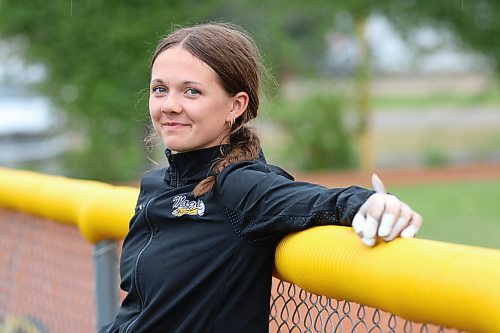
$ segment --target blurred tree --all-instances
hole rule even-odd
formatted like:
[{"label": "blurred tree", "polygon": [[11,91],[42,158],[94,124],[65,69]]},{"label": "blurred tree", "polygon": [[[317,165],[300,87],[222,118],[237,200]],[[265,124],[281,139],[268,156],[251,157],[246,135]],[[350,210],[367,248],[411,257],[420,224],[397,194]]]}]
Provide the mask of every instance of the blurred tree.
[{"label": "blurred tree", "polygon": [[356,163],[351,133],[345,128],[342,114],[345,108],[343,98],[333,95],[312,94],[299,101],[292,102],[277,98],[271,106],[273,110],[268,114],[284,128],[288,138],[280,150],[283,155],[283,160],[291,168],[305,171],[332,169],[348,169],[354,167]]},{"label": "blurred tree", "polygon": [[247,28],[255,37],[259,45],[263,49],[265,58],[269,58],[272,72],[281,82],[297,74],[307,74],[317,70],[324,57],[324,52],[327,46],[325,42],[325,32],[333,26],[334,21],[332,5],[326,1],[327,8],[322,8],[324,4],[305,5],[303,1],[293,0],[279,0],[263,2],[260,7],[247,0],[236,0],[232,2],[234,7],[228,17]]},{"label": "blurred tree", "polygon": [[218,1],[206,1],[199,4],[192,1],[170,1],[168,5],[163,1],[153,0],[146,3],[138,1],[93,1],[75,2],[71,0],[37,1],[24,2],[4,0],[0,2],[0,35],[14,40],[24,46],[23,55],[27,61],[43,63],[47,70],[47,77],[39,87],[59,108],[68,114],[70,130],[86,136],[84,147],[69,157],[69,175],[110,181],[122,181],[135,179],[144,165],[142,150],[145,127],[148,122],[147,103],[147,90],[149,79],[149,58],[161,36],[170,29],[172,22],[180,24],[213,18],[209,14],[216,15]]},{"label": "blurred tree", "polygon": [[500,4],[493,0],[439,2],[427,0],[381,0],[376,2],[365,0],[309,0],[306,4],[298,0],[264,1],[258,4],[247,0],[168,1],[152,0],[146,3],[132,0],[75,2],[71,0],[29,1],[1,0],[0,5],[0,36],[17,40],[24,47],[23,56],[29,61],[43,63],[47,69],[47,76],[40,88],[62,110],[69,115],[71,129],[87,136],[86,145],[72,157],[73,175],[109,181],[133,180],[144,166],[144,156],[140,154],[146,125],[148,121],[146,92],[149,73],[149,57],[161,36],[170,29],[172,23],[181,24],[214,20],[231,21],[244,27],[252,33],[263,50],[268,64],[280,81],[295,73],[306,73],[317,69],[326,48],[325,33],[333,27],[337,13],[348,13],[353,19],[353,26],[363,47],[356,77],[357,81],[358,136],[361,164],[370,169],[373,163],[369,125],[370,95],[370,68],[368,47],[363,41],[364,25],[370,14],[377,13],[384,15],[399,27],[408,30],[420,24],[446,27],[460,36],[464,44],[489,56],[498,62],[500,58],[500,44],[496,41],[500,33],[500,21],[496,20]]}]

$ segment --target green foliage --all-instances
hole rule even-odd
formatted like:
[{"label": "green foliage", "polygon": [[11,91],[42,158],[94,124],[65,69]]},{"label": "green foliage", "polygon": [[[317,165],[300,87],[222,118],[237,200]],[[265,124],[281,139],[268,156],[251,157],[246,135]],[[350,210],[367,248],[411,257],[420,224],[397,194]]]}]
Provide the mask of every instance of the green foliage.
[{"label": "green foliage", "polygon": [[352,136],[346,129],[343,122],[343,103],[339,97],[328,95],[314,95],[297,102],[278,102],[270,106],[269,116],[285,130],[288,136],[285,152],[285,163],[299,169],[306,170],[335,169],[342,169],[353,167],[355,163]]},{"label": "green foliage", "polygon": [[220,4],[211,8],[212,15],[218,19],[225,20],[238,24],[250,32],[255,39],[271,71],[280,81],[296,74],[309,74],[317,71],[327,45],[325,41],[325,32],[332,28],[334,20],[334,14],[339,8],[334,2],[321,0],[305,3],[299,0],[279,0],[256,2],[247,0],[219,1],[210,1],[211,2]]},{"label": "green foliage", "polygon": [[448,158],[443,150],[437,148],[432,146],[430,146],[425,149],[424,154],[424,163],[426,166],[433,167],[443,166],[444,165],[449,164]]},{"label": "green foliage", "polygon": [[158,40],[169,30],[173,22],[180,24],[195,20],[205,20],[213,18],[206,14],[208,4],[195,6],[190,2],[179,2],[150,1],[146,3],[135,1],[106,2],[98,1],[76,2],[69,0],[19,2],[6,0],[0,3],[0,35],[25,44],[23,55],[28,61],[43,63],[47,70],[47,77],[39,88],[43,94],[47,95],[58,108],[68,114],[69,130],[87,138],[83,146],[68,157],[68,175],[110,181],[124,181],[135,179],[144,166],[146,159],[142,146],[148,122],[147,93],[149,78],[149,60]]}]

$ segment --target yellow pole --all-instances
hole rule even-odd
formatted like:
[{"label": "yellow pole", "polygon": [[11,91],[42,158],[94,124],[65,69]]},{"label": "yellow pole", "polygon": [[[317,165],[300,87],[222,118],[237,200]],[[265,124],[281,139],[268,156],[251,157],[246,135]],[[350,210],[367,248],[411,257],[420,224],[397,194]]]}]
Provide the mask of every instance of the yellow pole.
[{"label": "yellow pole", "polygon": [[276,270],[280,277],[310,292],[341,300],[353,301],[390,312],[412,321],[436,324],[472,332],[500,332],[500,251],[491,249],[418,239],[397,239],[391,242],[379,244],[372,248],[364,246],[351,228],[331,226],[313,228],[286,237],[279,245],[276,252]]}]

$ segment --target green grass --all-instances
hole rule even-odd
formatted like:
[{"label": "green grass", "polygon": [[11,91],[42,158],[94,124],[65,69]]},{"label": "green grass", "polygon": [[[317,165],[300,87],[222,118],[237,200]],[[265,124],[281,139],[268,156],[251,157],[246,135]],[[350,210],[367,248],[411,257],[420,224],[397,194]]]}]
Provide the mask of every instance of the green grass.
[{"label": "green grass", "polygon": [[500,180],[493,181],[426,184],[407,186],[393,186],[390,190],[424,216],[424,223],[417,237],[429,239],[500,249]]}]

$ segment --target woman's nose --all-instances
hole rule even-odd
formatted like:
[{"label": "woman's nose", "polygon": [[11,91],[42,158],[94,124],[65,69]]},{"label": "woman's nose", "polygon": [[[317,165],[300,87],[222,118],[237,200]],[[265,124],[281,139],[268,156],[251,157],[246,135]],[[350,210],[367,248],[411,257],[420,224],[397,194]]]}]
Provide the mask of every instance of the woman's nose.
[{"label": "woman's nose", "polygon": [[182,107],[179,101],[177,96],[174,95],[176,94],[171,93],[164,97],[161,107],[161,112],[166,113],[178,113],[182,111]]}]

